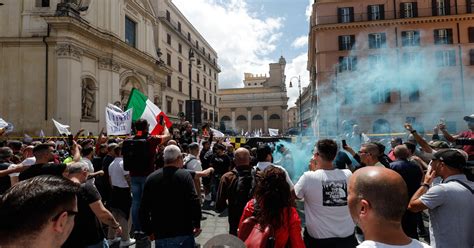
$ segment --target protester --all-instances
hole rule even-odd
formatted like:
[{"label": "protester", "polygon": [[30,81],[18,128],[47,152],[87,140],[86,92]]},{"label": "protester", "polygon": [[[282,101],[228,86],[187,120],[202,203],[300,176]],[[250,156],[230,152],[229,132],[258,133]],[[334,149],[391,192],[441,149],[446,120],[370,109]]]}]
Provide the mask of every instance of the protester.
[{"label": "protester", "polygon": [[[430,217],[430,238],[432,247],[440,248],[445,247],[474,247],[474,235],[471,234],[474,229],[474,182],[468,181],[462,171],[467,162],[467,156],[466,152],[456,149],[444,149],[434,153],[434,157],[431,163],[431,167],[426,174],[423,182],[411,199],[407,210],[418,212],[428,209]],[[440,176],[443,180],[439,185],[430,186],[436,176]]]},{"label": "protester", "polygon": [[[303,174],[295,185],[295,193],[298,198],[304,199],[304,207],[306,223],[306,227],[304,233],[304,240],[307,247],[355,247],[357,243],[354,232],[354,224],[351,218],[347,204],[347,187],[349,179],[352,173],[348,170],[344,170],[334,169],[333,162],[338,149],[336,142],[328,139],[324,139],[317,142],[313,158],[316,163],[316,171],[308,171]],[[374,145],[376,151],[378,147]]]},{"label": "protester", "polygon": [[[30,166],[36,163],[36,159],[34,156],[33,152],[34,146],[30,145],[24,149],[23,155],[24,159],[21,163],[21,164],[23,167],[22,171],[23,170],[25,170]],[[12,173],[8,176],[10,176],[11,185],[15,185],[19,180],[19,172],[15,172],[17,173]],[[11,164],[9,168],[14,168],[18,165],[15,164]]]},{"label": "protester", "polygon": [[275,164],[280,165],[288,172],[290,179],[291,177],[292,180],[295,175],[294,170],[295,172],[294,166],[294,162],[293,157],[290,150],[286,148],[283,144],[278,144],[276,150],[278,151],[277,152],[281,153],[282,158],[278,161],[275,162]]},{"label": "protester", "polygon": [[[423,173],[421,168],[417,165],[407,160],[410,155],[408,148],[404,145],[399,145],[394,148],[394,153],[396,160],[390,164],[390,168],[398,173],[402,177],[405,182],[407,186],[408,192],[408,198],[411,198],[418,188],[421,182]],[[405,234],[414,239],[418,239],[417,226],[417,214],[407,210],[403,216],[401,224]]]},{"label": "protester", "polygon": [[183,168],[183,160],[180,148],[174,145],[170,145],[165,148],[163,155],[165,164],[164,167],[154,172],[147,178],[143,193],[140,210],[140,222],[147,235],[152,235],[156,238],[155,247],[185,247],[194,248],[195,243],[194,236],[200,234],[201,208],[199,198],[196,193],[194,182],[191,175],[188,171],[179,168]]},{"label": "protester", "polygon": [[255,191],[255,198],[249,200],[243,211],[239,226],[239,238],[249,235],[242,234],[243,225],[244,221],[251,216],[255,216],[259,224],[263,229],[269,226],[273,230],[275,241],[274,248],[293,247],[306,247],[301,236],[301,221],[298,215],[289,185],[286,181],[287,173],[282,169],[278,167],[268,167],[262,174],[262,178]]},{"label": "protester", "polygon": [[[40,175],[47,175],[45,174],[51,175],[62,176],[66,169],[66,164],[55,164],[49,163],[54,160],[54,154],[53,156],[54,149],[51,144],[39,144],[32,150],[36,160],[36,163],[27,168],[27,169],[20,173],[19,178],[20,181],[24,180]],[[79,150],[75,142],[72,149],[78,154]]]},{"label": "protester", "polygon": [[286,180],[292,192],[294,189],[294,185],[287,171],[282,167],[278,165],[273,164],[273,159],[272,152],[271,148],[267,145],[263,144],[258,147],[256,151],[256,155],[258,163],[255,167],[255,168],[257,172],[257,179],[259,178],[258,174],[259,174],[265,170],[270,167],[277,167],[281,169],[285,172],[286,176]]},{"label": "protester", "polygon": [[464,119],[467,123],[468,127],[469,130],[464,131],[458,134],[453,136],[449,134],[447,130],[446,125],[442,123],[438,125],[440,130],[442,131],[443,135],[447,140],[451,142],[455,142],[461,145],[463,145],[463,149],[468,155],[468,161],[474,161],[474,114],[470,115],[464,117]]},{"label": "protester", "polygon": [[62,177],[44,175],[20,182],[8,190],[0,199],[0,246],[5,248],[12,247],[40,247],[57,248],[61,247],[70,234],[75,223],[75,216],[78,210],[77,205],[76,194],[79,189],[78,185]]},{"label": "protester", "polygon": [[[183,168],[195,171],[202,171],[201,161],[200,161],[198,157],[199,153],[199,147],[198,143],[193,142],[188,146],[189,150],[189,154],[184,158],[183,163],[184,161]],[[194,177],[194,181],[196,190],[199,197],[200,199],[201,197],[201,179],[198,177]]]},{"label": "protester", "polygon": [[348,202],[351,215],[354,222],[363,230],[365,241],[357,246],[359,248],[383,248],[387,247],[414,248],[427,248],[429,246],[407,236],[403,230],[401,222],[407,206],[408,198],[408,194],[407,189],[402,177],[392,170],[377,166],[369,166],[356,171],[350,178]]},{"label": "protester", "polygon": [[[200,152],[199,158],[201,162],[202,168],[204,170],[208,168],[209,168],[210,158],[211,156],[206,154],[208,153],[212,153],[211,148],[210,150],[211,145],[209,141],[205,139],[202,143],[202,148]],[[213,198],[211,198],[210,189],[211,178],[209,177],[203,177],[202,179],[202,183],[203,185],[205,198],[203,198],[207,201],[209,201]]]},{"label": "protester", "polygon": [[379,160],[380,155],[380,150],[378,146],[376,144],[372,143],[364,143],[363,145],[362,143],[360,150],[358,153],[359,157],[360,155],[361,162],[367,166],[384,166]]},{"label": "protester", "polygon": [[392,161],[395,161],[396,159],[394,153],[394,148],[399,145],[402,145],[403,143],[403,142],[402,138],[398,137],[392,137],[390,141],[391,150],[389,151],[388,156]]},{"label": "protester", "polygon": [[215,153],[210,159],[210,164],[209,162],[210,167],[214,168],[214,173],[211,178],[211,194],[212,200],[210,205],[212,208],[215,204],[217,193],[218,187],[220,183],[221,178],[224,174],[230,170],[231,162],[229,156],[225,152],[226,149],[224,145],[220,144],[215,144]]},{"label": "protester", "polygon": [[[10,159],[13,155],[13,152],[11,148],[7,147],[0,147],[0,171],[2,171],[7,170],[10,166],[11,164]],[[2,176],[4,177],[0,177],[0,195],[1,195],[7,190],[11,187],[11,182],[9,177],[7,176]]]},{"label": "protester", "polygon": [[228,208],[229,233],[237,236],[237,231],[240,219],[244,208],[247,203],[252,197],[252,188],[254,185],[254,173],[252,172],[252,168],[250,164],[250,154],[248,150],[244,148],[239,148],[235,151],[234,158],[234,162],[236,167],[222,176],[218,190],[216,205],[216,211],[221,212]]}]

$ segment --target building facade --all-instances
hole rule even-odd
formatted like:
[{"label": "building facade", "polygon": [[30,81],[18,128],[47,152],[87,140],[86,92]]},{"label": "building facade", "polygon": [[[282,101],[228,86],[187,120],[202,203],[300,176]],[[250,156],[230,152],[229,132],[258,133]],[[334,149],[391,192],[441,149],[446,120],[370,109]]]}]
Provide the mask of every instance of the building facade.
[{"label": "building facade", "polygon": [[282,56],[278,63],[271,63],[269,75],[256,75],[249,73],[245,73],[244,88],[226,89],[219,89],[220,105],[220,130],[231,130],[237,133],[250,133],[261,130],[262,134],[268,134],[268,128],[278,129],[280,134],[286,131],[288,127],[287,106],[288,99],[285,84],[285,72],[286,62]]},{"label": "building facade", "polygon": [[299,109],[297,106],[293,106],[287,110],[288,124],[288,129],[294,129],[298,127],[299,119]]},{"label": "building facade", "polygon": [[421,1],[409,0],[386,1],[382,0],[358,1],[317,0],[313,5],[310,29],[308,55],[308,69],[311,76],[313,113],[315,120],[313,127],[316,133],[323,135],[333,135],[349,129],[344,125],[357,123],[366,133],[387,133],[403,129],[403,123],[407,121],[414,123],[421,129],[430,129],[441,119],[446,119],[449,129],[454,132],[466,128],[462,116],[474,113],[474,26],[473,1],[425,0]]},{"label": "building facade", "polygon": [[15,125],[15,132],[36,135],[42,129],[46,135],[51,135],[55,132],[51,119],[71,126],[71,131],[75,132],[81,128],[96,134],[105,126],[105,106],[109,103],[125,106],[132,88],[136,87],[161,107],[162,86],[171,70],[161,62],[157,54],[154,38],[154,28],[158,17],[149,0],[117,0],[91,1],[89,6],[78,6],[74,4],[57,5],[63,1],[55,0],[44,1],[34,0],[5,0],[0,8],[0,35],[0,116]]},{"label": "building facade", "polygon": [[186,112],[186,100],[200,100],[201,104],[202,122],[213,124],[217,121],[219,111],[217,103],[218,75],[221,70],[217,62],[219,57],[213,48],[170,0],[160,0],[152,2],[155,12],[158,13],[158,24],[155,28],[155,38],[157,46],[166,65],[172,69],[172,73],[168,75],[162,91],[163,109],[172,120],[178,119],[178,114]]},{"label": "building facade", "polygon": [[301,114],[301,120],[299,117],[297,121],[297,126],[299,129],[299,131],[302,131],[304,135],[310,135],[313,133],[312,128],[313,118],[312,101],[312,97],[311,99],[312,94],[311,85],[307,85],[309,86],[302,89],[301,96],[299,96],[295,103],[298,110],[298,115]]}]

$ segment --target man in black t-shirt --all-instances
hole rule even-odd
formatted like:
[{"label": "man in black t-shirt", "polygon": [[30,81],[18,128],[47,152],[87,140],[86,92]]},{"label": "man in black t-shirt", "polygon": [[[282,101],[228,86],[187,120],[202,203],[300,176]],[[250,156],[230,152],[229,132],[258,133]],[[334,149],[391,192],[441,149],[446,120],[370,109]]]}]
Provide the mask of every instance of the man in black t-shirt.
[{"label": "man in black t-shirt", "polygon": [[210,205],[212,208],[215,204],[217,193],[218,187],[220,183],[220,180],[223,175],[230,170],[231,162],[229,157],[225,152],[226,149],[224,145],[220,144],[216,144],[215,147],[215,153],[210,160],[210,167],[214,167],[214,174],[212,175],[211,182],[211,193],[212,201]]},{"label": "man in black t-shirt", "polygon": [[[33,153],[36,159],[36,163],[24,171],[20,173],[19,178],[20,181],[26,180],[33,177],[40,175],[51,175],[62,176],[66,168],[66,164],[53,164],[49,162],[54,161],[54,149],[53,145],[45,143],[46,144],[39,144],[33,149]],[[73,146],[73,151],[78,149]],[[74,145],[77,146],[77,144]]]}]

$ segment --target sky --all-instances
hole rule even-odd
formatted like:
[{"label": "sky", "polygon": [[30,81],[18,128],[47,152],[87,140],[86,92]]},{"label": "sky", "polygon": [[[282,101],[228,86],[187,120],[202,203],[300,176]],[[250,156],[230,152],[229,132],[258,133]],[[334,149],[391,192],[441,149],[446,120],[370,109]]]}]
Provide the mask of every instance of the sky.
[{"label": "sky", "polygon": [[[309,16],[313,0],[171,0],[202,35],[218,54],[218,62],[221,67],[222,71],[219,75],[219,88],[236,88],[243,87],[243,81],[244,73],[269,74],[269,63],[278,62],[280,56],[284,56],[287,62],[285,74],[287,78],[288,106],[294,106],[298,96],[297,77],[301,75],[301,86],[306,87],[309,82],[309,74],[306,69],[307,61],[307,40],[309,29]],[[293,83],[293,88],[289,88],[290,79]]]}]

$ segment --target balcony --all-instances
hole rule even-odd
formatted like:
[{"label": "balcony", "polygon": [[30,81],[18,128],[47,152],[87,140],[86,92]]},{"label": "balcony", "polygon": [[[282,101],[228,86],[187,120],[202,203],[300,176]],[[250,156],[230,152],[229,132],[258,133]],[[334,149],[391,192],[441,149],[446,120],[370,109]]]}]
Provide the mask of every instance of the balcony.
[{"label": "balcony", "polygon": [[[464,5],[460,6],[458,4],[457,9],[457,14],[456,12],[456,8],[452,5],[450,11],[446,9],[438,9],[434,10],[433,8],[419,8],[415,11],[407,11],[403,13],[397,7],[396,11],[392,10],[385,11],[382,13],[378,13],[377,16],[381,16],[383,19],[370,19],[371,15],[366,12],[358,13],[354,13],[353,17],[348,15],[344,16],[332,15],[316,15],[313,25],[336,24],[347,24],[361,22],[369,22],[386,20],[405,19],[417,18],[422,17],[445,16],[463,14],[468,14],[474,12],[474,5],[472,9],[471,9]],[[433,15],[433,11],[437,11],[437,15]],[[336,9],[333,11],[337,13]]]}]

